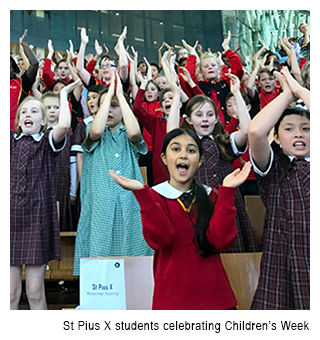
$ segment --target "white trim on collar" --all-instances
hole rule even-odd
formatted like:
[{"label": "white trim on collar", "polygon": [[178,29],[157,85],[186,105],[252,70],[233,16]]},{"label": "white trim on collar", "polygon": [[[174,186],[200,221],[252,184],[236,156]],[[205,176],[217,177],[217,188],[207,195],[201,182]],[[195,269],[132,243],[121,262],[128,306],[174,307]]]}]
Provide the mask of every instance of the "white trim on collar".
[{"label": "white trim on collar", "polygon": [[[294,156],[287,156],[289,157],[291,162],[295,159],[297,158]],[[310,162],[310,155],[309,157],[305,157],[304,160]]]},{"label": "white trim on collar", "polygon": [[93,121],[93,116],[88,116],[87,118],[83,119],[83,122],[87,125],[91,122]]},{"label": "white trim on collar", "polygon": [[[154,190],[160,195],[169,199],[176,199],[180,197],[184,192],[181,191],[173,187],[169,182],[170,181],[166,181],[152,187],[153,191]],[[207,194],[209,195],[212,189],[209,187],[205,185],[203,185],[206,190]],[[186,192],[190,192],[190,189],[189,191]]]},{"label": "white trim on collar", "polygon": [[[44,133],[36,133],[38,134],[33,134],[31,135],[36,142],[39,142],[44,135]],[[27,135],[23,133],[22,133],[18,135],[15,132],[14,137],[17,141],[18,140],[24,136],[29,136]]]}]

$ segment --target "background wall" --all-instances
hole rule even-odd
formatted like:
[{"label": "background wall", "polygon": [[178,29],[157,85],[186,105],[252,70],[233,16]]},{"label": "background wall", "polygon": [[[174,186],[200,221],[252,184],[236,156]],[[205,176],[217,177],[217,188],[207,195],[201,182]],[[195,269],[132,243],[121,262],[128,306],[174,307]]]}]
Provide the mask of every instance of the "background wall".
[{"label": "background wall", "polygon": [[134,46],[139,53],[139,59],[145,56],[152,62],[158,62],[158,49],[164,41],[178,48],[182,46],[181,39],[185,39],[190,45],[199,40],[205,49],[209,47],[213,50],[219,49],[223,38],[221,11],[168,11],[164,10],[150,11],[109,11],[105,10],[93,11],[67,11],[19,10],[10,12],[11,19],[10,42],[17,43],[25,28],[28,29],[27,41],[36,47],[38,52],[45,53],[48,39],[52,39],[55,50],[65,51],[69,46],[68,40],[72,39],[75,49],[79,49],[80,41],[80,27],[85,27],[90,40],[86,52],[94,54],[94,40],[98,39],[100,44],[105,43],[111,52],[124,26],[129,27],[125,44]]}]

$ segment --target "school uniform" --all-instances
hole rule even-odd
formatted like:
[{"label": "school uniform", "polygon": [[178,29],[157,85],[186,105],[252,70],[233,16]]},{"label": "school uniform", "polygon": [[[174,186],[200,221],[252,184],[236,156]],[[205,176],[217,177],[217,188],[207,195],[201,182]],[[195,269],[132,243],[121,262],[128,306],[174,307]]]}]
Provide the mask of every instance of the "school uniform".
[{"label": "school uniform", "polygon": [[142,125],[150,134],[152,138],[152,147],[153,153],[152,164],[154,185],[169,179],[169,174],[167,168],[162,161],[161,156],[161,152],[163,140],[167,132],[166,129],[167,121],[165,117],[159,117],[153,116],[145,109],[144,104],[144,98],[145,90],[139,89],[136,96],[133,106],[133,111],[139,121]]},{"label": "school uniform", "polygon": [[10,138],[10,254],[10,265],[15,265],[30,264],[39,265],[44,264],[53,259],[60,260],[60,238],[56,204],[55,183],[56,158],[57,152],[63,149],[65,143],[61,142],[62,148],[58,149],[53,145],[52,134],[53,130],[44,133],[28,136],[23,134],[17,135],[10,131]]},{"label": "school uniform", "polygon": [[205,309],[209,310],[220,309],[229,309],[235,307],[237,302],[231,287],[220,257],[219,252],[230,247],[236,239],[237,229],[234,219],[236,210],[233,203],[235,189],[220,186],[219,191],[206,187],[210,199],[215,203],[214,211],[207,233],[208,240],[214,248],[217,254],[207,257],[201,257],[198,253],[194,238],[194,228],[197,217],[196,203],[186,206],[183,199],[184,193],[171,186],[167,181],[151,188],[147,186],[139,190],[134,191],[135,196],[140,204],[144,238],[151,248],[155,249],[154,260],[154,289],[152,309],[185,310]]},{"label": "school uniform", "polygon": [[[89,146],[86,138],[82,145],[84,151],[80,187],[81,210],[78,225],[75,247],[73,275],[80,275],[80,257],[136,256],[143,256],[152,255],[153,252],[146,243],[141,232],[142,228],[139,206],[132,192],[125,190],[115,183],[108,173],[110,169],[114,170],[118,175],[137,180],[143,183],[137,160],[139,154],[144,154],[148,151],[142,138],[134,144],[129,140],[125,126],[121,124],[114,133],[110,127],[106,126],[103,135],[91,145]],[[89,122],[86,127],[86,134],[88,138],[92,122]]]},{"label": "school uniform", "polygon": [[[204,161],[195,174],[195,178],[202,183],[216,189],[222,184],[224,178],[233,171],[233,161],[228,161],[223,158],[217,144],[211,136],[202,137],[200,136],[204,151]],[[235,218],[238,229],[238,236],[236,241],[232,248],[228,249],[228,252],[252,252],[256,251],[253,231],[250,220],[245,208],[244,202],[239,189],[237,187],[235,194],[235,201],[234,203],[237,210]],[[234,139],[234,133],[230,135],[230,142],[226,146],[227,154],[231,156],[235,159],[246,151],[246,146],[243,150],[239,150],[236,145]]]},{"label": "school uniform", "polygon": [[264,172],[260,171],[251,159],[257,177],[261,198],[266,208],[266,213],[263,238],[263,252],[261,263],[259,283],[250,309],[310,309],[310,158],[303,160],[298,160],[291,157],[291,167],[280,183],[280,163],[279,156],[275,155],[270,147],[271,157],[268,169]]}]

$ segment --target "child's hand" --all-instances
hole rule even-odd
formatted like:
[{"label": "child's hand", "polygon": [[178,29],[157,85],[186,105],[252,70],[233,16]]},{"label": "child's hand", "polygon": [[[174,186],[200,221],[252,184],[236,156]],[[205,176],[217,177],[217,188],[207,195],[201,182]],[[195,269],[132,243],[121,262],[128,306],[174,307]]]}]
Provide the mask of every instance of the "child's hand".
[{"label": "child's hand", "polygon": [[228,35],[223,41],[221,45],[224,51],[225,52],[231,48],[229,46],[231,38],[231,33],[232,32],[228,31]]},{"label": "child's hand", "polygon": [[299,94],[298,94],[302,87],[292,76],[290,73],[290,72],[287,67],[283,67],[283,68],[281,71],[281,73],[284,77],[293,94],[296,98],[299,98]]},{"label": "child's hand", "polygon": [[116,95],[119,99],[119,96],[123,95],[123,88],[121,80],[119,74],[118,70],[115,74],[116,78]]},{"label": "child's hand", "polygon": [[89,40],[89,38],[86,33],[86,29],[84,28],[82,28],[81,31],[81,42],[87,44]]},{"label": "child's hand", "polygon": [[80,79],[77,80],[69,84],[63,88],[61,89],[61,93],[68,95],[70,93],[78,86],[80,86],[82,83]]},{"label": "child's hand", "polygon": [[118,176],[113,170],[109,170],[109,174],[115,182],[119,185],[124,189],[132,191],[138,190],[143,188],[145,186],[137,180],[129,179],[122,176]]},{"label": "child's hand", "polygon": [[237,169],[225,177],[222,185],[228,187],[233,187],[235,188],[239,186],[246,180],[249,175],[251,168],[251,162],[246,162],[243,168],[241,169]]},{"label": "child's hand", "polygon": [[238,91],[240,91],[240,82],[237,76],[231,73],[227,73],[229,74],[225,74],[230,78],[230,91],[234,94]]}]

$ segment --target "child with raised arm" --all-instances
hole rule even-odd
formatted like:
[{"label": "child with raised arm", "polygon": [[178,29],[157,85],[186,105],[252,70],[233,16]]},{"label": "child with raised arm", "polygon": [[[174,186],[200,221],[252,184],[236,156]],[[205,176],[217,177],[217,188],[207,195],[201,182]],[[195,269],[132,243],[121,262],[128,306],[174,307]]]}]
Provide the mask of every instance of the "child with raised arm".
[{"label": "child with raised arm", "polygon": [[10,253],[10,303],[11,309],[18,309],[22,287],[22,265],[26,265],[26,291],[30,309],[47,309],[44,285],[44,277],[47,263],[51,260],[60,258],[60,239],[56,205],[55,184],[55,167],[56,155],[65,146],[65,136],[68,132],[70,125],[70,112],[68,104],[67,95],[77,84],[76,82],[64,88],[61,92],[61,104],[59,124],[54,129],[46,130],[46,121],[45,108],[40,101],[31,97],[27,97],[18,108],[16,119],[17,127],[16,134],[11,130],[10,139]]},{"label": "child with raised arm", "polygon": [[128,28],[124,27],[123,31],[118,39],[116,50],[118,54],[119,60],[112,56],[108,54],[102,55],[99,64],[99,78],[96,77],[84,68],[84,60],[85,50],[86,46],[89,41],[89,38],[86,33],[86,29],[84,28],[81,29],[81,42],[78,56],[76,66],[78,73],[84,84],[88,88],[98,84],[102,84],[109,87],[111,83],[111,79],[112,75],[114,75],[118,68],[119,70],[120,78],[122,82],[125,87],[124,89],[126,93],[129,84],[128,79],[128,62],[124,45],[124,40],[126,36],[127,29]]},{"label": "child with raised arm", "polygon": [[[195,174],[195,178],[201,182],[213,188],[217,188],[222,182],[224,177],[233,171],[232,165],[234,160],[246,151],[247,141],[247,130],[250,120],[249,114],[239,89],[240,85],[239,79],[235,75],[229,74],[231,87],[238,108],[239,118],[241,129],[229,135],[223,128],[222,124],[218,117],[217,109],[214,103],[209,97],[202,95],[194,96],[188,103],[186,109],[186,116],[182,126],[189,128],[194,130],[200,138],[204,149],[204,162]],[[238,227],[238,235],[237,240],[229,252],[248,252],[255,251],[254,237],[252,227],[242,198],[239,190],[237,189],[235,195],[235,205],[237,209],[236,218],[236,223]],[[177,127],[178,121],[178,112],[173,115],[169,115],[168,124],[171,128]]]},{"label": "child with raised arm", "polygon": [[84,151],[80,187],[81,210],[75,246],[74,265],[74,275],[79,275],[80,257],[113,256],[128,256],[151,255],[152,251],[145,242],[143,238],[141,220],[139,212],[139,207],[132,193],[125,191],[117,186],[108,175],[108,169],[115,169],[118,174],[130,177],[143,182],[138,163],[138,155],[147,153],[147,148],[142,139],[139,125],[124,96],[120,79],[117,72],[115,89],[115,79],[113,75],[109,89],[102,104],[91,122],[87,126],[87,136],[82,145]]},{"label": "child with raised arm", "polygon": [[[248,133],[250,146],[251,157],[258,182],[261,197],[266,207],[266,215],[264,229],[263,253],[261,263],[259,283],[252,304],[251,309],[310,309],[310,115],[309,111],[298,108],[289,108],[287,107],[299,97],[310,107],[310,92],[298,84],[292,77],[286,67],[282,71],[282,82],[283,92],[263,109],[251,122]],[[268,135],[274,126],[274,138],[273,147],[269,146]]]},{"label": "child with raised arm", "polygon": [[244,181],[251,167],[250,163],[246,164],[242,171],[237,170],[224,179],[218,190],[207,187],[198,182],[194,178],[194,174],[203,161],[203,154],[201,142],[193,131],[179,128],[170,131],[163,140],[161,157],[169,172],[169,180],[152,187],[143,186],[140,182],[117,175],[114,171],[109,171],[111,177],[122,187],[133,192],[140,205],[144,236],[146,241],[155,252],[154,259],[154,288],[152,309],[182,310],[211,309],[235,309],[237,302],[231,287],[220,257],[220,252],[231,247],[237,237],[237,227],[234,220],[236,210],[234,206],[234,189]]}]

